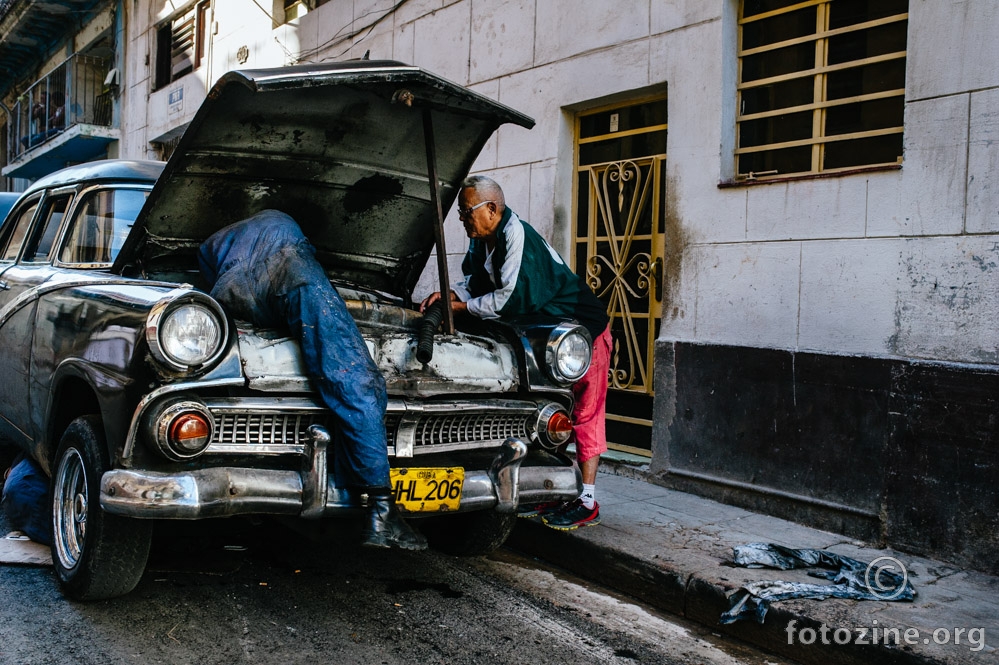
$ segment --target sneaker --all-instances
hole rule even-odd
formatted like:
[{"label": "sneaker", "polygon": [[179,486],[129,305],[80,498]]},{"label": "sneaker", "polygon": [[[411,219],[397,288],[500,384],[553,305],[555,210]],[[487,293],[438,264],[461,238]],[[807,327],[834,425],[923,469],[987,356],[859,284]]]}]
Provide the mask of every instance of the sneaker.
[{"label": "sneaker", "polygon": [[581,526],[594,526],[600,524],[599,504],[595,503],[593,509],[587,508],[579,498],[566,504],[559,510],[542,515],[542,519],[547,526],[559,530],[573,530]]},{"label": "sneaker", "polygon": [[545,514],[556,510],[562,506],[563,502],[552,501],[535,504],[529,504],[518,506],[517,516],[523,518],[532,518],[536,516]]}]

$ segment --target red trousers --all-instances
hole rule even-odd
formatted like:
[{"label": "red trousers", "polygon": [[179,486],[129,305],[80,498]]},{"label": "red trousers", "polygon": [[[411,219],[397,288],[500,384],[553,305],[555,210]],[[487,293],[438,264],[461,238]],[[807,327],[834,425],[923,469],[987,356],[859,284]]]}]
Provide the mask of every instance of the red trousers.
[{"label": "red trousers", "polygon": [[572,413],[576,450],[576,462],[580,464],[607,451],[607,444],[605,423],[606,400],[612,339],[609,327],[594,341],[590,368],[581,380],[573,386],[575,405]]}]

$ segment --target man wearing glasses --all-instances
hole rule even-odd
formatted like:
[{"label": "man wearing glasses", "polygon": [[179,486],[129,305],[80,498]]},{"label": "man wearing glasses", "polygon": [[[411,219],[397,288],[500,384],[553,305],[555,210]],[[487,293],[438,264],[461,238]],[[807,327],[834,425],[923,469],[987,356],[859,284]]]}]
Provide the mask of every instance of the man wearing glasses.
[{"label": "man wearing glasses", "polygon": [[[584,280],[570,269],[556,251],[531,227],[506,206],[503,191],[496,182],[484,176],[473,176],[462,182],[458,200],[458,215],[471,242],[462,265],[463,279],[452,285],[451,293],[454,312],[467,312],[484,320],[538,314],[574,319],[587,328],[594,342],[591,366],[586,375],[573,386],[575,405],[572,413],[577,462],[581,470],[584,486],[581,496],[571,502],[522,507],[519,515],[523,517],[541,516],[546,525],[563,531],[598,524],[600,519],[594,488],[600,455],[606,451],[605,410],[611,339],[605,307],[587,286]],[[422,302],[421,311],[439,299],[441,293],[435,292]]]}]

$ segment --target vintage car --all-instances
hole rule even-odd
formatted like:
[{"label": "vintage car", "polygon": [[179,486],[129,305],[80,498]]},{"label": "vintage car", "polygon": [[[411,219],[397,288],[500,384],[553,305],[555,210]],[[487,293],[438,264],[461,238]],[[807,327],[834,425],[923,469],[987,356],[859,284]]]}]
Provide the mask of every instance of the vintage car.
[{"label": "vintage car", "polygon": [[421,315],[412,292],[436,247],[439,277],[447,279],[442,220],[479,151],[501,123],[533,126],[532,119],[418,68],[392,62],[353,62],[227,73],[212,89],[167,163],[107,160],[70,167],[33,183],[10,212],[0,235],[0,438],[29,452],[51,476],[55,568],[65,594],[76,599],[104,599],[131,591],[144,572],[156,520],[275,514],[296,521],[357,516],[366,498],[340,485],[331,471],[337,426],[308,381],[297,343],[287,330],[257,329],[233,318],[208,294],[197,264],[197,248],[212,232],[263,209],[283,210],[299,221],[333,284],[341,293],[387,383],[390,397],[385,421],[396,501],[434,546],[459,555],[489,552],[510,535],[518,503],[572,499],[581,488],[578,467],[558,450],[571,434],[572,383],[588,369],[590,342],[587,331],[572,321],[455,322],[447,308],[434,317]]}]

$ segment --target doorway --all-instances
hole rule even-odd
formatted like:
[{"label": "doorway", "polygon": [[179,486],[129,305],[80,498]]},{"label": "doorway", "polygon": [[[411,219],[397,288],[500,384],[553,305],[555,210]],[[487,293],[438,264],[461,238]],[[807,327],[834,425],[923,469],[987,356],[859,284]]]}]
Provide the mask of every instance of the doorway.
[{"label": "doorway", "polygon": [[662,96],[582,112],[576,117],[575,138],[576,172],[574,198],[573,267],[606,306],[611,322],[613,345],[608,383],[607,412],[608,448],[650,458],[652,453],[653,374],[655,341],[660,331],[665,223],[664,216],[666,143],[668,126],[666,97]]}]

